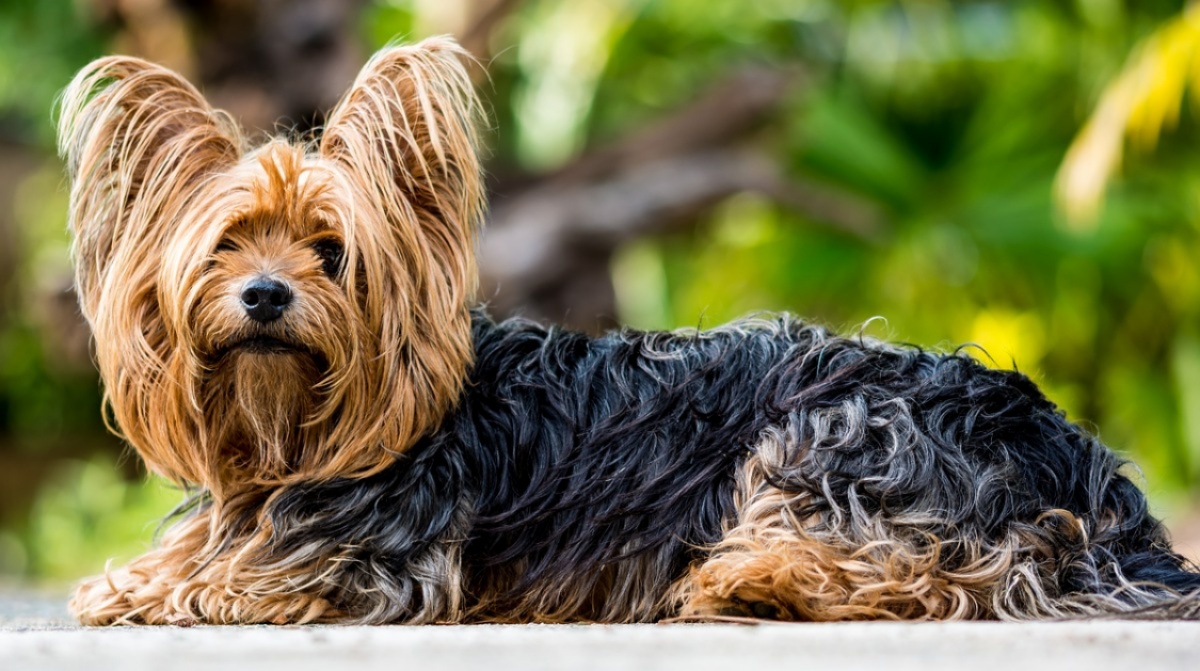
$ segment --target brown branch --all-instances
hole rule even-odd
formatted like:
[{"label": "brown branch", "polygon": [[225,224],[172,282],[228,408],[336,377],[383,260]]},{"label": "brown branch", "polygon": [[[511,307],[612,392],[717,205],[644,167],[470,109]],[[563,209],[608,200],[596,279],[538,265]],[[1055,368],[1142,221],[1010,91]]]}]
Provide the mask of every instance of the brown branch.
[{"label": "brown branch", "polygon": [[[597,282],[580,277],[584,269],[595,268],[607,277],[607,262],[614,250],[628,240],[693,225],[703,212],[735,193],[755,191],[801,213],[817,224],[829,226],[854,236],[871,240],[879,233],[879,213],[859,200],[820,184],[782,177],[775,163],[762,154],[741,150],[713,150],[678,156],[637,166],[605,180],[568,187],[552,182],[494,207],[490,230],[482,242],[480,254],[485,286],[495,292],[491,301],[498,313],[523,308],[534,316],[555,316],[538,302],[563,303],[551,295],[569,289],[573,282],[583,282],[596,291]],[[586,328],[597,315],[612,316],[611,288],[585,300],[575,311]]]},{"label": "brown branch", "polygon": [[530,316],[562,321],[590,331],[616,311],[607,266],[615,249],[628,240],[694,225],[704,212],[731,195],[742,192],[756,192],[804,216],[807,220],[869,241],[879,236],[881,217],[879,211],[860,197],[813,181],[784,176],[777,162],[763,153],[746,150],[747,138],[766,124],[803,81],[803,71],[747,67],[719,81],[691,103],[600,148],[589,151],[556,171],[535,177],[500,179],[494,189],[493,212],[480,250],[484,284],[496,313],[519,311]]},{"label": "brown branch", "polygon": [[545,181],[562,182],[586,181],[649,161],[729,144],[761,126],[803,81],[798,70],[780,70],[761,68],[747,68],[733,73],[706,90],[692,102],[659,121],[653,122],[604,147],[585,154],[575,161],[545,177]]}]

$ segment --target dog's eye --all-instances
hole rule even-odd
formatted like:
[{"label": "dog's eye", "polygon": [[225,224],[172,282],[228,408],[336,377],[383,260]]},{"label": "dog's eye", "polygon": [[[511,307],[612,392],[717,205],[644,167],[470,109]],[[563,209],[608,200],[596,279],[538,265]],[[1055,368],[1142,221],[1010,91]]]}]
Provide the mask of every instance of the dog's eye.
[{"label": "dog's eye", "polygon": [[213,252],[207,259],[206,267],[209,271],[216,267],[217,262],[216,255],[219,254],[229,252],[236,252],[238,248],[234,243],[228,240],[222,240],[215,248]]},{"label": "dog's eye", "polygon": [[342,244],[335,240],[326,238],[314,243],[313,248],[315,252],[321,260],[325,274],[330,277],[335,277],[340,273],[342,265],[344,250]]}]

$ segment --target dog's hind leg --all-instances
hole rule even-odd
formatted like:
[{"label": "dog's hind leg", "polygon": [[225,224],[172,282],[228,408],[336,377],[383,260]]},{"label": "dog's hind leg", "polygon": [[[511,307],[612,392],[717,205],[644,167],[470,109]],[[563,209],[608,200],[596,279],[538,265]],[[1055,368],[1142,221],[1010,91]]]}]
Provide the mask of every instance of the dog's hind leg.
[{"label": "dog's hind leg", "polygon": [[[1128,480],[1109,472],[1109,459],[1096,460],[1085,444],[1075,449],[1079,460],[1093,471],[1098,504],[1083,512],[1048,506],[1027,492],[1018,495],[1020,483],[1000,460],[964,465],[939,452],[920,449],[922,438],[896,429],[910,424],[904,404],[869,412],[853,404],[814,410],[787,429],[769,429],[744,462],[735,483],[736,518],[705,560],[693,568],[676,593],[681,615],[739,615],[788,620],[913,619],[1034,619],[1114,616],[1159,619],[1200,617],[1200,578],[1169,546],[1152,518],[1131,511],[1141,495]],[[1021,497],[1021,505],[991,526],[972,515],[983,506],[996,505],[1005,494]]]},{"label": "dog's hind leg", "polygon": [[959,562],[953,571],[943,562],[944,541],[918,529],[888,528],[881,519],[850,519],[863,511],[845,511],[845,516],[804,512],[810,510],[809,494],[780,488],[785,459],[797,448],[784,431],[769,431],[742,467],[736,485],[737,520],[706,560],[694,569],[681,587],[681,615],[741,615],[771,619],[817,621],[873,619],[969,619],[989,614],[991,593],[1012,565],[1013,553],[1009,547],[976,548],[972,561]]}]

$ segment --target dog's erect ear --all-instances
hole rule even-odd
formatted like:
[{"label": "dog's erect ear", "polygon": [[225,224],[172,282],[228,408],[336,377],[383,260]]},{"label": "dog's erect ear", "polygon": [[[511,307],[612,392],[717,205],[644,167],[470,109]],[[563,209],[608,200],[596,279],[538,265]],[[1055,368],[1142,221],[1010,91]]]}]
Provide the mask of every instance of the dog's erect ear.
[{"label": "dog's erect ear", "polygon": [[474,240],[483,215],[483,186],[477,149],[480,106],[463,62],[470,57],[449,38],[433,38],[412,46],[387,48],[372,57],[330,116],[320,143],[320,158],[336,166],[351,194],[345,228],[348,271],[354,279],[347,283],[362,311],[361,321],[376,351],[369,355],[368,390],[341,407],[339,430],[347,434],[331,436],[331,444],[337,444],[339,463],[328,466],[346,472],[351,465],[378,455],[379,446],[401,451],[438,422],[458,398],[473,356],[469,308],[478,282]]},{"label": "dog's erect ear", "polygon": [[420,249],[428,256],[406,260],[423,267],[412,269],[438,285],[428,289],[441,295],[439,301],[462,304],[471,299],[477,282],[473,241],[482,217],[484,198],[478,151],[477,127],[480,107],[464,65],[467,53],[449,38],[432,38],[412,46],[388,48],[376,54],[363,68],[349,91],[331,114],[319,148],[323,156],[341,163],[382,210],[405,252]]},{"label": "dog's erect ear", "polygon": [[82,69],[63,93],[59,109],[58,144],[71,181],[70,227],[73,234],[78,290],[85,315],[92,321],[102,300],[103,288],[109,275],[120,276],[124,292],[157,273],[157,254],[178,213],[206,175],[239,159],[240,139],[235,125],[227,116],[211,108],[195,88],[175,72],[140,59],[120,56],[99,59]]},{"label": "dog's erect ear", "polygon": [[194,455],[196,438],[180,427],[179,404],[170,402],[179,385],[167,380],[167,361],[173,349],[166,331],[158,287],[165,242],[180,226],[189,205],[202,198],[206,179],[238,161],[241,145],[237,128],[224,114],[210,108],[196,89],[173,71],[133,57],[108,57],[86,65],[63,93],[59,114],[59,151],[65,160],[71,182],[69,224],[71,228],[80,305],[93,330],[96,355],[112,417],[111,427],[136,447],[152,470],[177,481],[201,482],[203,461]]}]

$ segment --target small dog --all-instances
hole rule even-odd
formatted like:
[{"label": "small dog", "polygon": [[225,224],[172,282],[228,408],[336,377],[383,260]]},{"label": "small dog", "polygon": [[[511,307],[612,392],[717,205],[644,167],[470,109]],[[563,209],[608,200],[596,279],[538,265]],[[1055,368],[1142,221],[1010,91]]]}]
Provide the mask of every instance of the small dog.
[{"label": "small dog", "polygon": [[72,185],[70,218],[81,308],[92,328],[112,426],[137,450],[151,470],[198,492],[154,550],[79,587],[70,608],[84,624],[238,623],[633,622],[675,617],[801,620],[894,619],[1019,619],[1093,616],[1198,617],[1200,573],[1176,553],[1116,455],[1061,414],[1025,376],[986,368],[962,353],[942,354],[838,336],[786,316],[745,321],[705,332],[615,332],[597,339],[517,320],[495,323],[474,303],[477,275],[473,249],[485,205],[477,148],[478,106],[457,45],[442,38],[381,51],[366,65],[312,146],[275,140],[248,151],[234,123],[173,71],[130,57],[103,58],[81,70],[62,97],[59,136]]}]

